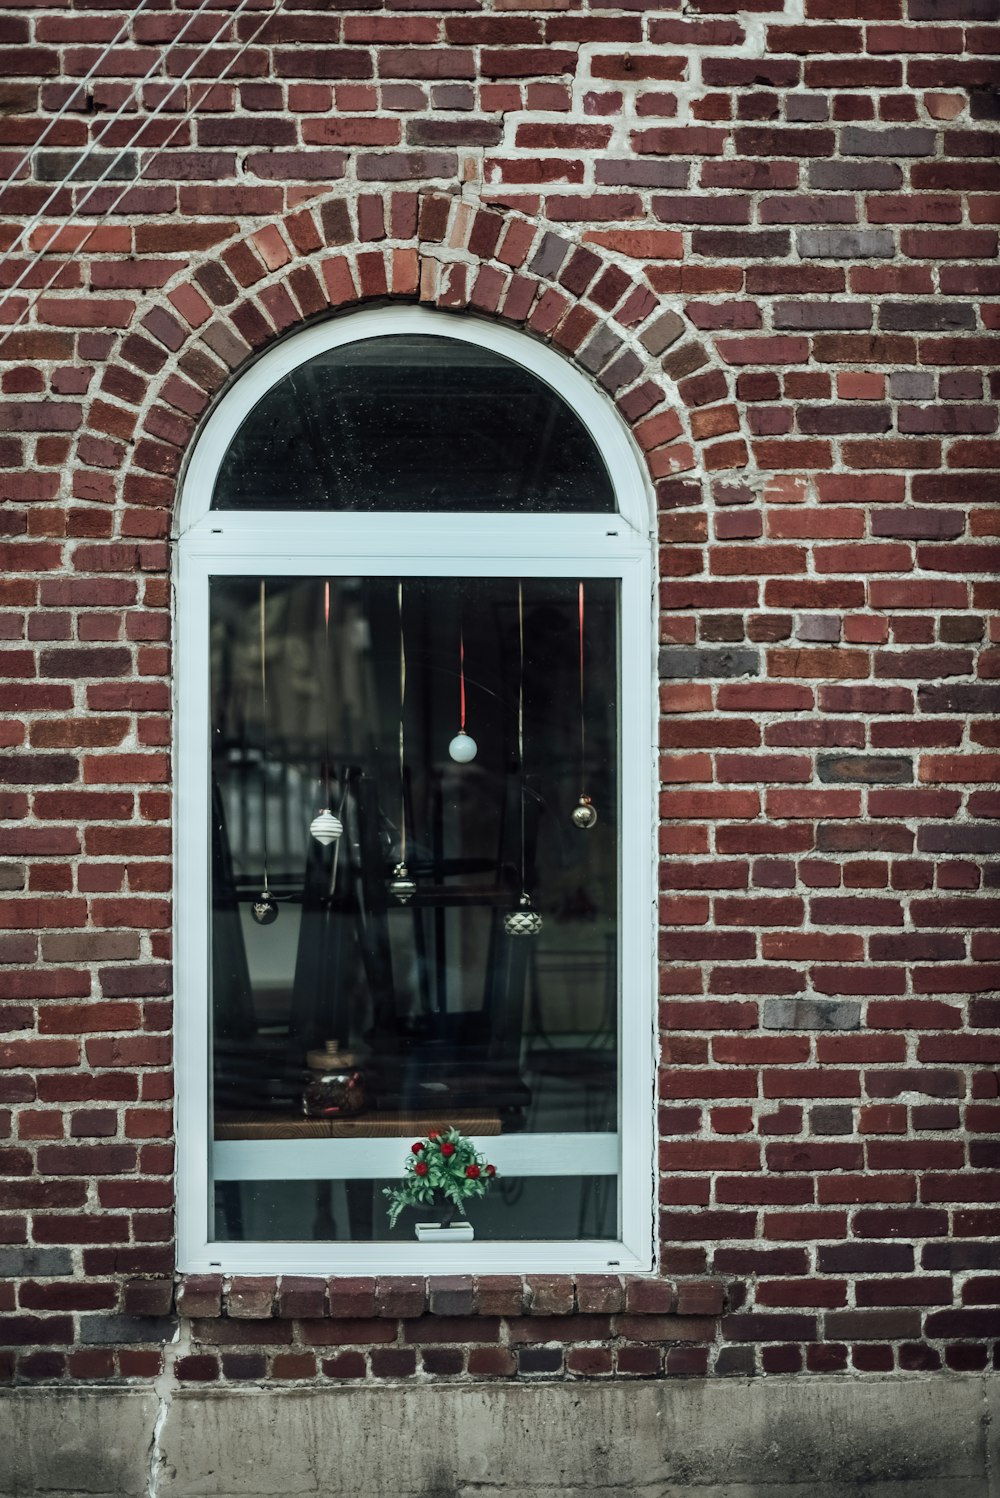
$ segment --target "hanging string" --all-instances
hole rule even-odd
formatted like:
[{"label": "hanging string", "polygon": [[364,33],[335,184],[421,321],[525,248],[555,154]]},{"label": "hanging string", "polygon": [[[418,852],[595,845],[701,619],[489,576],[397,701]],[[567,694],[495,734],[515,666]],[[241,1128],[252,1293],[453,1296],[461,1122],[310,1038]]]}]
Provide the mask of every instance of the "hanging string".
[{"label": "hanging string", "polygon": [[582,579],[579,584],[578,603],[579,627],[579,690],[580,742],[580,780],[581,796],[586,794],[586,738],[584,693],[585,675],[584,646],[584,617],[585,603],[584,584]]},{"label": "hanging string", "polygon": [[266,670],[266,585],[263,577],[259,584],[259,634],[261,689],[261,741],[262,749],[261,772],[262,800],[262,841],[264,888],[265,892],[269,889],[267,843],[267,826],[268,816],[267,793],[267,693]]},{"label": "hanging string", "polygon": [[460,731],[465,733],[466,715],[466,689],[464,663],[465,656],[464,647],[464,628],[460,622]]},{"label": "hanging string", "polygon": [[406,663],[403,624],[403,584],[400,579],[397,592],[399,620],[400,704],[399,734],[400,806],[400,863],[406,865],[406,826],[405,803],[404,758],[404,712],[406,677]]},{"label": "hanging string", "polygon": [[520,833],[521,879],[522,899],[526,894],[525,803],[524,743],[524,636],[523,613],[523,584],[519,579],[518,588],[519,671],[518,712],[518,748],[520,779]]},{"label": "hanging string", "polygon": [[324,624],[325,632],[324,699],[324,760],[325,806],[329,808],[331,799],[330,794],[330,738],[329,701],[331,668],[330,645],[330,584],[328,578],[324,584]]}]

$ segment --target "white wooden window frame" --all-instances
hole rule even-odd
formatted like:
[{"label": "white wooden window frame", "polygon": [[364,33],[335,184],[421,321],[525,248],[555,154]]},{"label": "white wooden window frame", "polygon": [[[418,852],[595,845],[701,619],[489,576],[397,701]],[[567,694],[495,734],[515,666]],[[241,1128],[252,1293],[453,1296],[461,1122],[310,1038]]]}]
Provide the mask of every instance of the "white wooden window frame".
[{"label": "white wooden window frame", "polygon": [[[368,309],[312,326],[271,348],[222,396],[203,427],[184,475],[175,536],[175,930],[179,1268],[186,1272],[394,1274],[649,1271],[655,1267],[656,762],[654,541],[652,496],[638,450],[610,400],[559,354],[521,333],[480,319],[422,308]],[[210,1038],[210,804],[209,583],[212,576],[321,576],[610,577],[620,579],[619,1134],[510,1135],[480,1142],[503,1173],[591,1173],[618,1168],[620,1240],[545,1240],[477,1241],[459,1246],[363,1242],[219,1241],[212,1238],[212,1172],[221,1179],[390,1178],[402,1172],[407,1140],[212,1141]],[[329,349],[366,338],[401,334],[441,336],[481,346],[517,363],[552,387],[581,418],[601,452],[615,487],[619,513],[562,514],[212,511],[211,499],[218,470],[240,426],[257,402],[290,371]]]}]

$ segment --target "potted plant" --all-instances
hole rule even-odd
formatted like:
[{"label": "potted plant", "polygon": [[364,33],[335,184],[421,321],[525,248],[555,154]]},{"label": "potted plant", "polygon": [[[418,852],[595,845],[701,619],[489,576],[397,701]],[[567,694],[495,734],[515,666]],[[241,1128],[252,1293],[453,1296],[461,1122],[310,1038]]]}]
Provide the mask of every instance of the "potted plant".
[{"label": "potted plant", "polygon": [[477,1152],[471,1140],[453,1127],[441,1133],[432,1132],[412,1144],[406,1161],[402,1186],[383,1189],[389,1201],[387,1211],[391,1228],[406,1207],[437,1208],[441,1215],[435,1223],[416,1223],[416,1237],[422,1242],[458,1242],[471,1240],[474,1235],[472,1226],[465,1217],[465,1202],[486,1195],[497,1173],[496,1168]]}]

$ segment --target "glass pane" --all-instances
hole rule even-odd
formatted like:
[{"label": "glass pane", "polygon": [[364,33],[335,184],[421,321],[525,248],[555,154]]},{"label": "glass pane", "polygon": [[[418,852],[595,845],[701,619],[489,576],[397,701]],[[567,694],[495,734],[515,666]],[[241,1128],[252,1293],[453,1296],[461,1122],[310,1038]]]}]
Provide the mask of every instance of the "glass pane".
[{"label": "glass pane", "polygon": [[[468,1208],[478,1239],[615,1238],[618,1234],[618,582],[608,579],[270,578],[235,578],[214,578],[211,587],[212,826],[212,981],[216,1231],[224,1239],[412,1240],[417,1215],[408,1209],[390,1231],[383,1189],[399,1182],[412,1139],[454,1127],[471,1136],[500,1172],[489,1195]],[[324,844],[309,829],[325,808],[343,831]],[[582,793],[593,798],[596,824],[577,826]],[[512,932],[510,917],[540,915],[538,931]]]},{"label": "glass pane", "polygon": [[271,389],[243,422],[220,470],[213,499],[214,509],[359,511],[612,512],[617,508],[611,482],[596,445],[577,415],[547,384],[515,363],[476,345],[436,336],[402,335],[361,341],[331,349],[292,372]]}]

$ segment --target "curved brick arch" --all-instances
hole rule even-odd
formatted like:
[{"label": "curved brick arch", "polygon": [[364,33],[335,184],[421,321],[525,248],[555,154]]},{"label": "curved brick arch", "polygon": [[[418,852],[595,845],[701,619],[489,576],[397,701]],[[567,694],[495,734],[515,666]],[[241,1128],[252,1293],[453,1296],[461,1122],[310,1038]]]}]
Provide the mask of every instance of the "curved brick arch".
[{"label": "curved brick arch", "polygon": [[123,336],[75,446],[74,498],[120,502],[118,538],[157,540],[167,536],[184,455],[207,406],[256,354],[298,324],[368,302],[396,298],[454,311],[466,309],[514,324],[566,354],[613,397],[645,457],[660,509],[699,502],[703,475],[745,468],[749,460],[727,369],[702,342],[689,320],[606,253],[579,245],[520,213],[495,211],[443,193],[398,192],[361,198],[355,207],[333,196],[214,249],[165,292],[164,300]]}]

